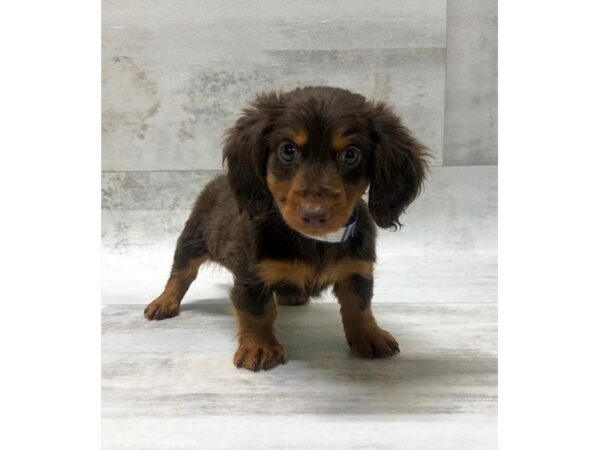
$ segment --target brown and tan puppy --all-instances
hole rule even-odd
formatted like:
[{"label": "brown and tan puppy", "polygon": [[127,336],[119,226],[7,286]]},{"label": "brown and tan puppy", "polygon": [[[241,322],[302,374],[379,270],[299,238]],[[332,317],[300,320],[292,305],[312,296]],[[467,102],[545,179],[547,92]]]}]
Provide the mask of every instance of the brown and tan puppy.
[{"label": "brown and tan puppy", "polygon": [[[239,346],[234,356],[234,365],[252,370],[269,369],[286,361],[285,351],[274,334],[273,326],[276,316],[276,303],[287,305],[302,305],[331,284],[340,304],[343,325],[348,343],[357,354],[370,358],[391,356],[400,350],[392,335],[377,325],[370,308],[373,286],[373,266],[375,259],[376,224],[384,228],[399,226],[398,218],[418,194],[426,171],[427,151],[384,104],[367,101],[363,96],[341,89],[326,87],[308,87],[285,93],[271,93],[259,96],[228,132],[223,154],[229,173],[212,180],[200,194],[177,242],[171,274],[163,293],[145,308],[147,319],[164,319],[178,315],[181,300],[204,262],[213,261],[225,266],[235,275],[231,296],[237,314]],[[368,205],[361,199],[369,187]]]}]

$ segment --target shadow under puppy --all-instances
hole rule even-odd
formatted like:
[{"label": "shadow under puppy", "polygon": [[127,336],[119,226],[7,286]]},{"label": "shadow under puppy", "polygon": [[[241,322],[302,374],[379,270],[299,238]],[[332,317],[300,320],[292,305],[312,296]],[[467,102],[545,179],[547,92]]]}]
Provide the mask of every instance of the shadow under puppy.
[{"label": "shadow under puppy", "polygon": [[[273,326],[276,316],[276,302],[285,305],[301,305],[331,284],[341,307],[341,315],[346,338],[353,351],[364,357],[388,357],[399,351],[398,344],[392,335],[377,325],[370,308],[373,286],[373,265],[375,261],[376,224],[384,228],[399,226],[398,218],[418,194],[426,171],[427,152],[385,104],[367,101],[363,96],[332,87],[307,87],[284,93],[270,93],[259,96],[228,132],[223,154],[229,171],[210,182],[199,196],[177,243],[171,274],[163,293],[145,308],[147,319],[164,319],[178,314],[181,300],[204,262],[213,261],[225,266],[235,275],[231,296],[237,314],[239,346],[234,356],[234,365],[252,370],[269,369],[286,361],[284,349],[275,336]],[[369,186],[368,206],[361,198]]]}]

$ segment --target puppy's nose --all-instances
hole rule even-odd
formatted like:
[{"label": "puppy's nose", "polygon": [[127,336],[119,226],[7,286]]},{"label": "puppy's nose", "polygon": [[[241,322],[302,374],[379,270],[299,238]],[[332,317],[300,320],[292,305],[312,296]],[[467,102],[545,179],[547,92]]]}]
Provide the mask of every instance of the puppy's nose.
[{"label": "puppy's nose", "polygon": [[330,209],[319,205],[309,204],[303,204],[300,208],[300,214],[301,218],[305,225],[316,228],[324,226],[331,216],[331,212]]}]

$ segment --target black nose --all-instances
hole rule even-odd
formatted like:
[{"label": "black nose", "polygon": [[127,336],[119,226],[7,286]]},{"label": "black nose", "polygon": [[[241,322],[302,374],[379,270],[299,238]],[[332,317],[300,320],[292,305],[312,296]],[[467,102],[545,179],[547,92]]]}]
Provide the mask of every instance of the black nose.
[{"label": "black nose", "polygon": [[331,216],[330,209],[319,205],[307,204],[303,204],[300,209],[300,214],[301,218],[305,225],[316,228],[324,226],[327,222]]}]

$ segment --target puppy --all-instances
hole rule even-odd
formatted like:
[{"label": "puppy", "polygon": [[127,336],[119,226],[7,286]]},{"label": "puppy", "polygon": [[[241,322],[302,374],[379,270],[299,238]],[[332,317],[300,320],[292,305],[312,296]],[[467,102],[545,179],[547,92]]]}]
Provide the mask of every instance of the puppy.
[{"label": "puppy", "polygon": [[[301,305],[331,285],[341,307],[341,316],[347,342],[355,353],[367,358],[392,356],[399,351],[398,344],[392,335],[378,326],[370,308],[373,286],[373,267],[375,260],[376,224],[382,228],[399,227],[398,218],[419,193],[426,171],[427,149],[414,138],[386,105],[368,101],[360,95],[332,87],[307,87],[284,93],[270,93],[259,96],[227,133],[224,149],[228,172],[210,182],[199,196],[177,242],[171,273],[163,293],[145,308],[145,316],[153,321],[177,316],[183,297],[204,262],[214,261],[229,269],[235,275],[231,297],[237,316],[239,345],[233,359],[234,365],[255,371],[269,369],[286,362],[285,350],[275,336],[273,327],[276,316],[276,305]],[[361,200],[368,187],[368,204]]]}]

